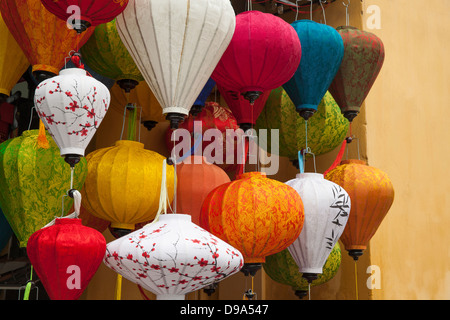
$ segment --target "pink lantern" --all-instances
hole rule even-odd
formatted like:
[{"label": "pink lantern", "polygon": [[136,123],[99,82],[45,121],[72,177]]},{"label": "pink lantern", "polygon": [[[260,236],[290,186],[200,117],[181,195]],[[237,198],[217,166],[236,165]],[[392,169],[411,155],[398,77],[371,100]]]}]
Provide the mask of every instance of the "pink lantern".
[{"label": "pink lantern", "polygon": [[294,74],[300,64],[301,54],[301,46],[299,38],[293,27],[282,19],[271,14],[258,11],[247,11],[236,16],[236,28],[232,39],[227,49],[213,72],[212,77],[218,85],[228,90],[240,92],[252,104],[263,92],[277,88],[288,81]]}]

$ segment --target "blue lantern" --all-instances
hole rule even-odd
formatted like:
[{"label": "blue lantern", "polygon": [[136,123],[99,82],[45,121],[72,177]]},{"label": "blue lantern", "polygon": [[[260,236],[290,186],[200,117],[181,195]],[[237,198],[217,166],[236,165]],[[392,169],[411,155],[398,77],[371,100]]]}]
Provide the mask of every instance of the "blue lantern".
[{"label": "blue lantern", "polygon": [[310,20],[297,20],[291,24],[299,36],[302,48],[302,54],[300,64],[294,75],[288,82],[282,86],[294,104],[298,113],[307,121],[316,111],[319,104],[327,91],[335,76],[339,68],[343,58],[344,52],[344,46],[342,38],[338,32],[333,28],[324,24],[320,24]]},{"label": "blue lantern", "polygon": [[211,93],[212,89],[215,87],[216,83],[212,78],[209,78],[204,87],[191,108],[190,113],[194,116],[195,116],[200,113],[205,105],[205,103],[207,99]]}]

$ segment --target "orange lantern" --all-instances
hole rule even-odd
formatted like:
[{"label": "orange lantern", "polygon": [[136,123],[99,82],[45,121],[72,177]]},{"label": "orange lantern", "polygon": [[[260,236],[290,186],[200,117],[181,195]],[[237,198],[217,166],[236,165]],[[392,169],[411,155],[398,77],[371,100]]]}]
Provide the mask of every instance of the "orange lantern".
[{"label": "orange lantern", "polygon": [[230,182],[230,178],[223,169],[213,164],[207,162],[206,157],[195,155],[184,160],[181,164],[177,165],[177,203],[179,211],[192,216],[192,222],[198,225],[200,224],[200,214],[203,201],[212,190],[221,185]]},{"label": "orange lantern", "polygon": [[4,20],[8,28],[32,66],[33,73],[39,82],[58,73],[64,65],[65,59],[72,50],[77,50],[87,41],[95,29],[91,28],[79,36],[76,31],[68,28],[65,21],[61,20],[46,9],[40,1],[32,0],[2,0],[0,3],[0,10]]},{"label": "orange lantern", "polygon": [[201,226],[239,250],[243,254],[245,263],[242,271],[246,274],[254,275],[264,261],[266,256],[277,253],[286,248],[297,239],[303,227],[304,211],[302,199],[293,188],[283,183],[266,177],[265,173],[257,172],[250,172],[239,175],[235,180],[218,187],[208,194],[202,205],[200,220]]},{"label": "orange lantern", "polygon": [[326,174],[327,179],[339,185],[345,189],[349,195],[351,200],[351,209],[347,224],[340,238],[349,254],[356,261],[366,248],[368,243],[373,236],[392,205],[394,198],[394,189],[392,184],[386,173],[376,168],[367,165],[364,160],[343,160],[340,165]]}]

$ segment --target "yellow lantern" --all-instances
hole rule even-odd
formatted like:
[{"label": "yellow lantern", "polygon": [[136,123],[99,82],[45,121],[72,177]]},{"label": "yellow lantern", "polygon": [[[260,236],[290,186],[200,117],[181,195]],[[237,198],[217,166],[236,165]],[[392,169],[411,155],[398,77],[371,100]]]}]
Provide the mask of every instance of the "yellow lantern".
[{"label": "yellow lantern", "polygon": [[[82,206],[95,216],[111,222],[111,227],[117,235],[126,234],[135,229],[135,224],[142,222],[153,220],[158,210],[162,177],[162,168],[164,157],[156,152],[144,149],[144,144],[136,141],[126,140],[119,140],[111,147],[99,149],[87,155],[88,173],[82,193]],[[167,173],[166,184],[170,202],[172,201],[174,192],[174,170],[172,166],[167,166]]]},{"label": "yellow lantern", "polygon": [[28,60],[7,27],[3,19],[0,14],[0,41],[2,44],[0,47],[0,95],[4,95],[9,96],[12,89],[29,66]]}]

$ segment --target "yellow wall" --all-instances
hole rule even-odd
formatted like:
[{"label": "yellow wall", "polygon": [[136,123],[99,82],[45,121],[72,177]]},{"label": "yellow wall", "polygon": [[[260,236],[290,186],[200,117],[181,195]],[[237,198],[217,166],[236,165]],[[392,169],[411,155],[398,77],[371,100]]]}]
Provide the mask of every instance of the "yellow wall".
[{"label": "yellow wall", "polygon": [[[367,160],[369,164],[386,172],[394,184],[396,195],[393,206],[357,264],[357,278],[355,278],[355,265],[342,246],[342,263],[337,275],[327,283],[311,289],[311,299],[356,299],[355,283],[358,285],[358,299],[450,299],[450,246],[450,236],[447,229],[450,224],[449,197],[446,193],[450,186],[446,167],[449,162],[450,121],[445,112],[448,107],[450,66],[446,62],[450,25],[446,16],[450,9],[450,1],[386,0],[362,1],[352,1],[349,8],[350,25],[375,33],[384,41],[386,57],[382,70],[358,116],[353,122],[353,132],[360,141],[361,158]],[[201,292],[190,294],[187,299],[242,299],[243,292],[251,286],[251,280],[239,273],[220,283],[217,292],[210,297]],[[84,299],[113,299],[116,274],[102,265],[83,296]],[[287,299],[298,300],[289,286],[277,284],[260,270],[253,281],[259,299]],[[119,138],[122,122],[122,114],[110,110],[89,150],[111,145]],[[167,156],[163,137],[168,123],[160,123],[150,133],[143,128],[141,141],[145,143],[146,147]],[[336,27],[345,24],[345,9],[339,0],[326,9],[327,24]],[[369,265],[379,265],[381,273],[381,289],[368,290],[366,283],[369,276],[365,271]],[[297,170],[287,159],[281,158],[280,171],[274,178],[285,181],[295,176]],[[366,21],[374,16],[366,11],[371,5],[379,5],[381,16],[381,29],[369,29]],[[123,279],[122,299],[143,299],[135,285]],[[323,172],[331,165],[337,154],[337,150],[317,158],[317,172]],[[349,146],[349,158],[356,158],[356,143]],[[288,23],[293,21],[296,13],[292,12],[283,16]],[[319,22],[323,19],[322,12],[314,12],[314,20]],[[104,232],[108,242],[113,239],[108,230]],[[313,171],[310,160],[307,164],[307,171]],[[300,19],[310,17],[301,14]]]}]

